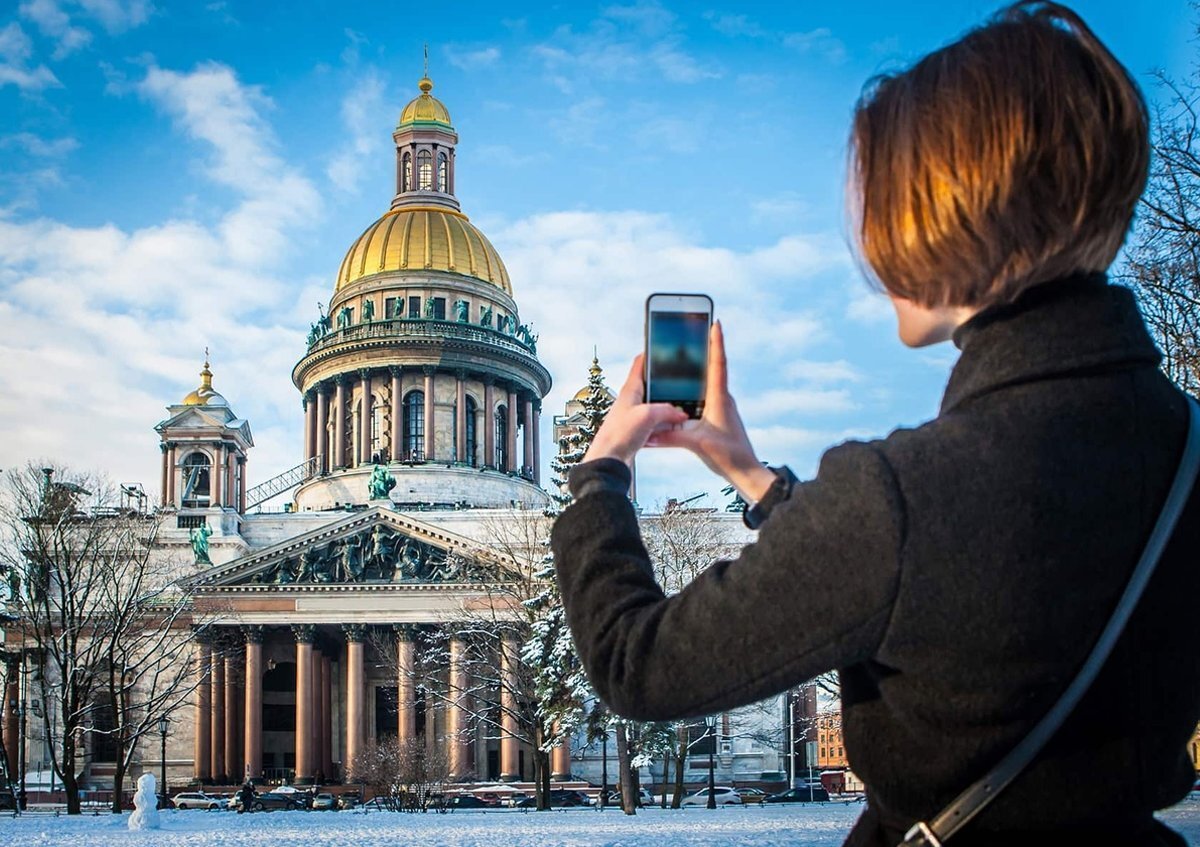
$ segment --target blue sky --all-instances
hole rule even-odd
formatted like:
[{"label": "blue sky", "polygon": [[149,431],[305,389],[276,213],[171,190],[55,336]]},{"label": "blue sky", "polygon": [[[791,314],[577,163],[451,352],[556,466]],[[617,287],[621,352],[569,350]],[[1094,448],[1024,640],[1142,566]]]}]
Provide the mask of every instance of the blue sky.
[{"label": "blue sky", "polygon": [[[642,300],[653,290],[696,290],[712,294],[729,339],[733,390],[763,458],[811,474],[823,449],[845,438],[877,435],[932,417],[956,351],[946,345],[912,353],[898,345],[886,304],[864,284],[846,248],[842,207],[846,132],[854,102],[868,77],[906,64],[982,20],[996,6],[979,2],[530,4],[460,3],[444,7],[351,2],[152,2],[148,0],[0,0],[0,467],[46,457],[157,488],[156,421],[195,384],[205,345],[212,348],[215,383],[255,431],[251,481],[271,476],[300,460],[301,403],[289,377],[318,301],[327,302],[344,250],[386,208],[394,188],[390,132],[421,75],[423,45],[429,43],[430,74],[460,133],[457,186],[464,211],[486,232],[507,262],[522,315],[540,333],[539,353],[556,381],[545,407],[543,456],[550,455],[548,419],[585,380],[593,343],[615,388],[640,345]],[[1074,5],[1156,100],[1151,70],[1186,75],[1196,56],[1194,14],[1184,0],[1097,2]],[[643,504],[720,489],[693,458],[657,450],[638,462]]]}]

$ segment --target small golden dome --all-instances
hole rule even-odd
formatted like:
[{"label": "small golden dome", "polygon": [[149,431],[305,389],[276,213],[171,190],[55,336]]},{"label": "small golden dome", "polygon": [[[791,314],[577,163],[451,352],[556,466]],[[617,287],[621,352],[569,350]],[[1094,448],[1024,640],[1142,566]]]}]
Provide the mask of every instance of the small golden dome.
[{"label": "small golden dome", "polygon": [[508,273],[498,253],[485,236],[461,213],[442,207],[402,207],[388,212],[366,229],[349,249],[338,272],[334,293],[362,278],[383,272],[410,270],[434,270],[452,272],[493,284],[511,296],[512,290]]},{"label": "small golden dome", "polygon": [[433,85],[432,80],[425,76],[417,83],[422,93],[407,104],[401,114],[398,126],[403,126],[414,123],[432,123],[442,125],[452,129],[451,120],[448,110],[440,101],[430,95]]},{"label": "small golden dome", "polygon": [[206,356],[203,369],[200,373],[201,379],[201,385],[190,393],[183,399],[182,404],[191,406],[202,405],[227,405],[226,399],[212,388],[212,373]]}]

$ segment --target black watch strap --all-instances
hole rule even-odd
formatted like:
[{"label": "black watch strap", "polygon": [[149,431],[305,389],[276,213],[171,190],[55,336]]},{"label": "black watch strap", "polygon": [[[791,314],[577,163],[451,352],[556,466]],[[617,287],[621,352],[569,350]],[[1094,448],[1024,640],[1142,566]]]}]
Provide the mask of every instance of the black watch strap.
[{"label": "black watch strap", "polygon": [[775,474],[776,478],[761,499],[743,512],[743,522],[750,529],[758,529],[766,520],[775,506],[789,498],[795,485],[799,481],[787,466],[767,468]]}]

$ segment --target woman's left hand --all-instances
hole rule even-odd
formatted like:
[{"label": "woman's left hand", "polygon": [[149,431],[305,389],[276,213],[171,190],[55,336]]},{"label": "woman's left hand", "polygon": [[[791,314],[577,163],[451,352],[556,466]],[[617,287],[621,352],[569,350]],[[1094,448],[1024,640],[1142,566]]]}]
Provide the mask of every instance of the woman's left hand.
[{"label": "woman's left hand", "polygon": [[583,461],[605,458],[615,458],[630,466],[633,458],[653,434],[679,426],[689,418],[682,410],[668,403],[644,403],[643,354],[639,354],[634,360],[629,375],[594,438]]}]

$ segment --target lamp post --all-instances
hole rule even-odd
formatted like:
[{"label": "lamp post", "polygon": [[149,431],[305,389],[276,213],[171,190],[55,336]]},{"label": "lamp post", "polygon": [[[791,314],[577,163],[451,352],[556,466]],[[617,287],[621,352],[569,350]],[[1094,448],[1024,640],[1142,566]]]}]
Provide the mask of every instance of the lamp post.
[{"label": "lamp post", "polygon": [[608,776],[607,767],[607,745],[608,731],[606,726],[602,742],[602,786],[598,805],[598,809],[602,810],[606,807],[607,803],[608,786],[607,781]]},{"label": "lamp post", "polygon": [[166,739],[169,726],[169,720],[164,716],[158,720],[158,726],[161,737],[161,755],[160,759],[161,769],[161,775],[159,808],[167,808],[168,797],[166,767]]},{"label": "lamp post", "polygon": [[714,756],[716,745],[716,738],[715,731],[717,719],[717,715],[710,715],[704,718],[711,740],[709,755],[708,796],[706,807],[709,809],[716,809],[715,788]]}]

